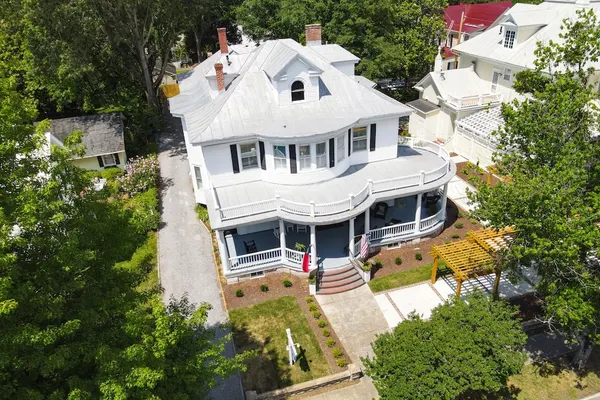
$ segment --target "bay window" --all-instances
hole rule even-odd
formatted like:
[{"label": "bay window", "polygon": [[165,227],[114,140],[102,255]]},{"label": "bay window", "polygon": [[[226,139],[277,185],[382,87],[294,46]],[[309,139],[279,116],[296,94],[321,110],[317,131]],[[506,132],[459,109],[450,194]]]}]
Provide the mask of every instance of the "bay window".
[{"label": "bay window", "polygon": [[367,149],[367,127],[355,127],[352,131],[352,152],[362,151]]},{"label": "bay window", "polygon": [[251,143],[240,144],[240,150],[242,165],[243,170],[248,169],[258,168],[258,164],[257,147],[256,142]]},{"label": "bay window", "polygon": [[287,168],[287,159],[286,146],[284,145],[274,145],[273,148],[274,164],[275,170],[286,170]]},{"label": "bay window", "polygon": [[299,148],[299,165],[300,170],[306,170],[311,168],[311,152],[310,145],[300,145]]}]

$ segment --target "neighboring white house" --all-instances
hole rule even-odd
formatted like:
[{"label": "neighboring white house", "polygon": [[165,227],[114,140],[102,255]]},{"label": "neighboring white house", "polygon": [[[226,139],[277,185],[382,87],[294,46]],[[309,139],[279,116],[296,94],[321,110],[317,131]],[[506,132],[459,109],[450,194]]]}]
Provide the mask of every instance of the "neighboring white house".
[{"label": "neighboring white house", "polygon": [[534,67],[535,53],[538,43],[560,42],[561,22],[566,18],[577,19],[576,11],[580,9],[592,9],[599,12],[600,2],[593,0],[548,1],[538,5],[528,4],[517,4],[505,12],[495,24],[479,35],[452,48],[459,56],[459,69],[441,72],[440,59],[433,70],[414,87],[421,92],[419,100],[409,103],[416,111],[410,118],[409,131],[414,136],[445,143],[445,148],[485,166],[492,163],[491,156],[495,146],[489,135],[503,123],[499,109],[495,109],[503,102],[508,102],[519,97],[513,88],[514,75],[522,70]]},{"label": "neighboring white house", "polygon": [[216,231],[224,276],[232,281],[280,268],[300,271],[304,247],[310,252],[311,268],[333,269],[348,266],[349,258],[358,257],[363,233],[372,247],[393,244],[434,234],[444,227],[447,183],[455,175],[455,167],[444,149],[433,143],[411,139],[399,145],[398,120],[411,114],[411,109],[373,89],[373,83],[354,74],[357,57],[336,44],[321,45],[321,25],[308,25],[306,47],[290,39],[266,41],[259,46],[227,45],[224,30],[220,30],[220,50],[194,69],[180,84],[181,94],[170,99],[171,114],[181,118],[196,200],[207,206],[212,228]]},{"label": "neighboring white house", "polygon": [[124,169],[127,161],[123,131],[123,118],[121,113],[109,113],[50,120],[50,130],[46,133],[48,144],[62,146],[67,137],[77,130],[82,132],[82,143],[85,147],[84,157],[72,159],[73,164],[87,170],[100,170],[110,167],[116,167]]}]

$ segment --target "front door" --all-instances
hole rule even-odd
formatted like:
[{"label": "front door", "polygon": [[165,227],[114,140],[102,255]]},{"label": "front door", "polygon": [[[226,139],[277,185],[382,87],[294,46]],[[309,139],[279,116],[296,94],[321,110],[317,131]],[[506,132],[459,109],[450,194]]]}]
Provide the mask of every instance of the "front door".
[{"label": "front door", "polygon": [[493,72],[492,79],[491,92],[494,93],[498,90],[497,89],[499,78],[501,74],[501,71],[494,69]]}]

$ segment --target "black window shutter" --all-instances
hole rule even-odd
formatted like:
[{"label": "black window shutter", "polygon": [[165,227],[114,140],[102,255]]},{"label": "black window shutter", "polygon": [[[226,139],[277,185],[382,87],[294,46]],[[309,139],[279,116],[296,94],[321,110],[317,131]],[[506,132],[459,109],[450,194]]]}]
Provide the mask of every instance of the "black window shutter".
[{"label": "black window shutter", "polygon": [[117,165],[120,164],[120,160],[118,154],[119,153],[114,153],[114,156],[115,162]]},{"label": "black window shutter", "polygon": [[97,156],[98,163],[101,168],[105,166],[104,165],[103,161],[102,156]]},{"label": "black window shutter", "polygon": [[330,139],[329,140],[329,167],[332,168],[335,166],[335,140],[336,139],[332,138]]},{"label": "black window shutter", "polygon": [[293,174],[297,173],[296,153],[296,147],[294,144],[290,144],[289,146],[290,160],[290,172]]},{"label": "black window shutter", "polygon": [[351,129],[348,129],[348,156],[352,155],[351,154],[351,152],[352,138]]},{"label": "black window shutter", "polygon": [[260,163],[261,169],[266,170],[265,150],[264,142],[260,141],[259,142],[259,147],[260,159]]},{"label": "black window shutter", "polygon": [[376,124],[371,124],[370,127],[370,151],[375,151],[376,147]]},{"label": "black window shutter", "polygon": [[240,172],[240,168],[239,163],[237,151],[237,145],[233,144],[231,146],[230,144],[231,159],[234,173],[238,173]]}]

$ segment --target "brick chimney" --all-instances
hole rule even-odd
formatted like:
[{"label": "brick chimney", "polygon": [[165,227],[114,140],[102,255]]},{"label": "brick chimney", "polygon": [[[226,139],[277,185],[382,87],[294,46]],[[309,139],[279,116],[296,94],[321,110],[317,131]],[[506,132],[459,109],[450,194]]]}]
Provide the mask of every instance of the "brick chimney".
[{"label": "brick chimney", "polygon": [[218,28],[217,31],[218,31],[218,35],[220,50],[221,54],[224,55],[228,54],[228,49],[226,32],[226,28]]},{"label": "brick chimney", "polygon": [[321,39],[321,25],[319,24],[310,24],[305,26],[306,34],[306,45],[309,46],[315,46],[320,45],[322,44]]},{"label": "brick chimney", "polygon": [[217,87],[219,92],[223,91],[225,88],[224,81],[223,64],[221,63],[216,63],[214,66],[216,74]]}]

